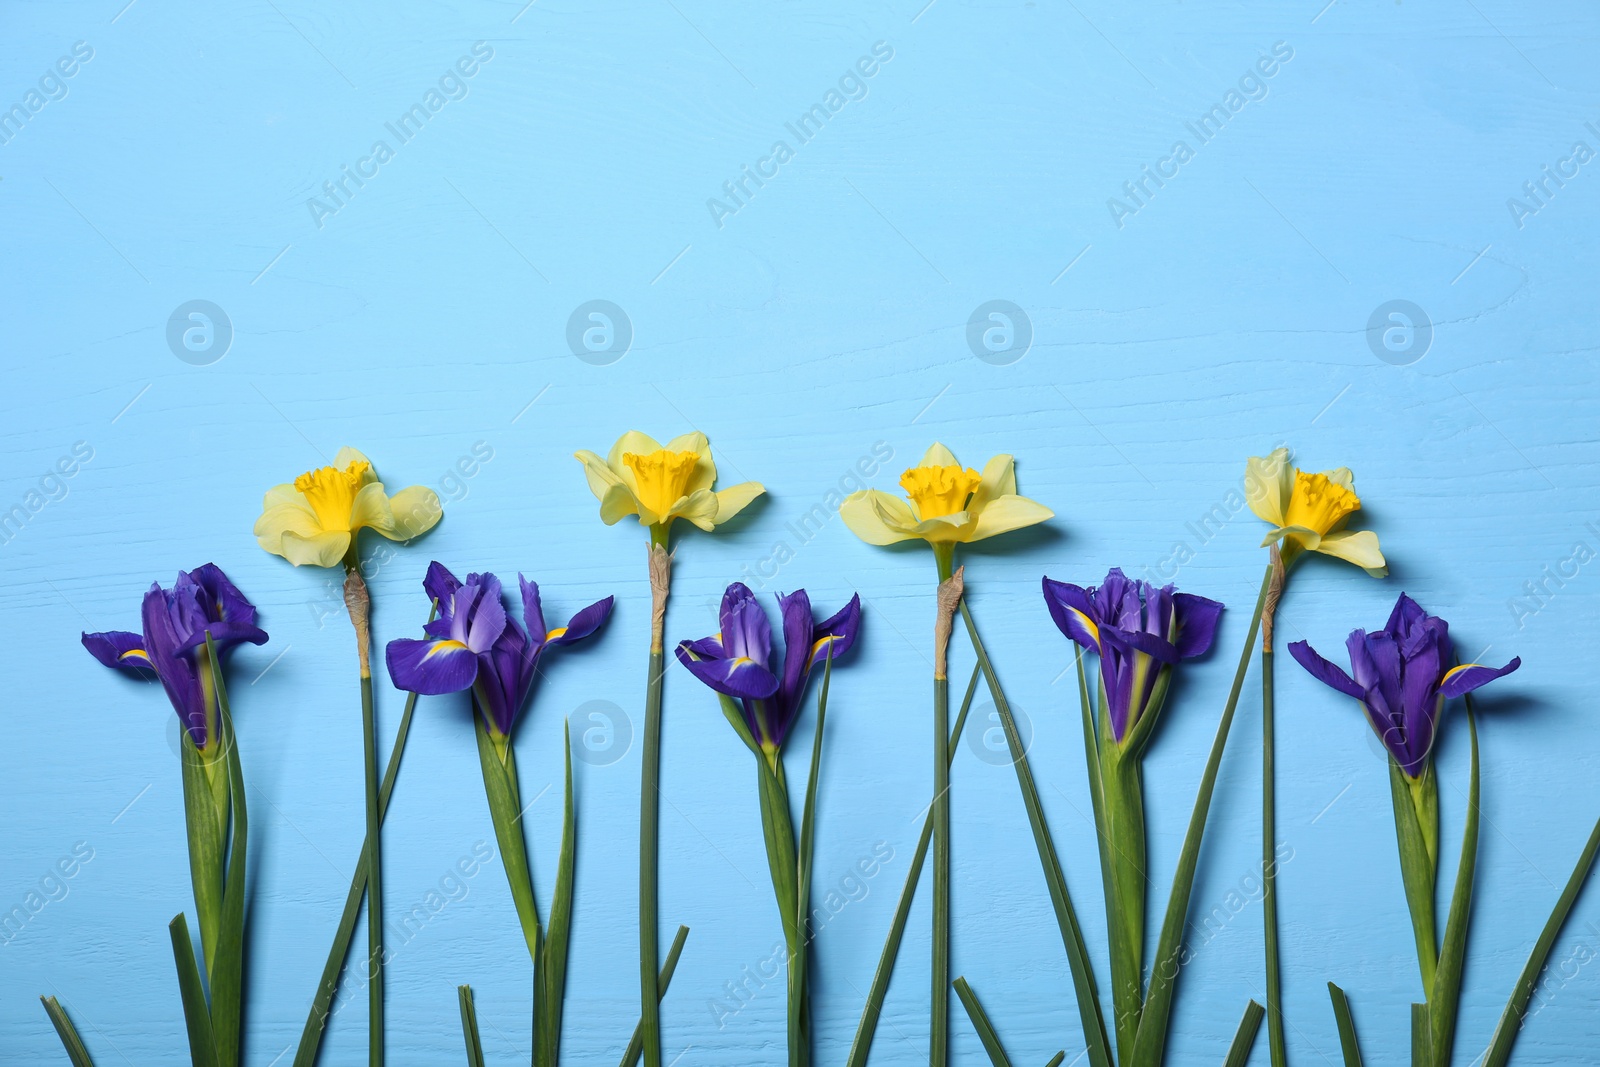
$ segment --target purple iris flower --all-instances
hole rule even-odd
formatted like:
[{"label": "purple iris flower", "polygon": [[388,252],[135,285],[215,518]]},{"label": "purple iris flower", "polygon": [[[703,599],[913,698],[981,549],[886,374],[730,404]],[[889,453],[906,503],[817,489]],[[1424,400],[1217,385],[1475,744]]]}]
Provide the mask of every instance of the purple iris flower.
[{"label": "purple iris flower", "polygon": [[1426,769],[1445,700],[1466,694],[1520,667],[1520,656],[1498,669],[1471,663],[1452,667],[1453,647],[1445,620],[1427,614],[1418,604],[1402,592],[1384,629],[1374,632],[1352,631],[1346,642],[1354,677],[1313,651],[1305,640],[1289,644],[1290,655],[1316,678],[1336,690],[1360,701],[1381,741],[1408,777],[1419,779]]},{"label": "purple iris flower", "polygon": [[574,643],[594,633],[608,616],[614,601],[610,596],[579,611],[565,626],[547,630],[537,585],[518,574],[524,614],[521,624],[509,617],[501,598],[502,586],[496,575],[471,573],[463,583],[439,562],[432,562],[422,584],[438,607],[439,616],[425,627],[426,639],[396,639],[387,645],[386,658],[391,678],[398,688],[430,696],[472,690],[474,702],[491,734],[499,739],[508,736],[531,691],[539,659],[548,647]]},{"label": "purple iris flower", "polygon": [[208,563],[190,572],[180,572],[172,589],[166,590],[154,583],[142,601],[142,634],[119,631],[81,634],[82,645],[103,665],[149,677],[151,672],[161,683],[196,747],[205,750],[217,712],[205,642],[208,632],[220,658],[240,642],[263,644],[269,636],[256,625],[256,609],[216,565]]},{"label": "purple iris flower", "polygon": [[778,598],[783,626],[785,647],[781,675],[771,670],[772,632],[767,615],[747,585],[735,582],[726,589],[720,610],[720,634],[695,641],[683,641],[676,649],[677,657],[695,676],[717,692],[741,700],[750,731],[765,752],[772,753],[779,749],[798,716],[811,669],[828,657],[838,660],[854,645],[860,627],[860,602],[857,594],[838,613],[818,624],[814,621],[809,597],[804,589]]},{"label": "purple iris flower", "polygon": [[1070,640],[1099,655],[1101,680],[1108,702],[1107,710],[1114,739],[1122,742],[1146,712],[1161,671],[1184,659],[1202,655],[1212,645],[1223,605],[1213,600],[1126,578],[1121,568],[1112,568],[1099,587],[1083,587],[1043,578],[1043,595],[1055,624]]}]

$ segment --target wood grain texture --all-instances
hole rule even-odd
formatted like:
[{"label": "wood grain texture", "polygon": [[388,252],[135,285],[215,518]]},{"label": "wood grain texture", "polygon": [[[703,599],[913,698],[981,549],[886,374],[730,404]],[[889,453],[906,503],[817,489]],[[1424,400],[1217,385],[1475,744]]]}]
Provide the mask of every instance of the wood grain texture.
[{"label": "wood grain texture", "polygon": [[[1088,583],[1116,564],[1229,603],[1216,655],[1184,672],[1146,765],[1151,875],[1164,895],[1263,560],[1258,521],[1232,504],[1246,457],[1287,442],[1309,468],[1350,465],[1394,570],[1386,583],[1317,559],[1296,573],[1279,614],[1280,639],[1334,647],[1352,627],[1379,625],[1400,589],[1451,621],[1463,653],[1525,666],[1483,694],[1483,845],[1458,1040],[1463,1060],[1481,1050],[1600,803],[1591,647],[1600,613],[1600,344],[1592,317],[1600,161],[1587,162],[1518,227],[1505,203],[1583,142],[1599,153],[1594,11],[1579,4],[1255,4],[805,3],[761,13],[695,0],[601,8],[560,0],[323,7],[285,0],[233,10],[116,0],[13,7],[0,46],[0,109],[20,102],[79,40],[94,53],[0,148],[5,323],[0,509],[28,512],[1,547],[9,688],[0,776],[0,911],[53,895],[0,950],[0,1059],[33,1063],[61,1056],[38,994],[59,996],[102,1066],[186,1061],[166,924],[188,902],[174,717],[158,691],[98,668],[78,646],[79,631],[131,628],[148,584],[213,559],[259,604],[271,643],[238,652],[230,670],[254,839],[245,1063],[265,1067],[297,1038],[362,836],[361,732],[349,627],[331,579],[263,554],[248,534],[264,491],[352,443],[372,455],[387,482],[439,488],[447,518],[426,540],[381,559],[371,582],[378,643],[420,628],[427,561],[535,577],[553,616],[614,593],[619,606],[602,636],[551,664],[517,740],[528,812],[534,879],[548,900],[557,858],[562,718],[579,744],[595,700],[638,720],[649,613],[642,530],[603,527],[571,452],[606,448],[622,429],[708,432],[726,478],[764,481],[770,495],[728,528],[680,542],[668,638],[709,634],[722,586],[739,577],[763,594],[803,587],[829,611],[860,590],[865,637],[833,679],[813,894],[841,902],[813,953],[817,1062],[844,1057],[928,799],[925,692],[934,569],[926,553],[871,550],[825,504],[856,479],[884,488],[936,438],[969,463],[1014,452],[1023,491],[1057,510],[1052,525],[966,554],[969,598],[1013,702],[1032,725],[1031,759],[1105,990],[1105,936],[1068,649],[1039,603],[1039,574]],[[1347,990],[1374,1062],[1404,1049],[1416,983],[1382,761],[1355,708],[1286,662],[1278,670],[1279,883],[1288,1049],[1297,1064],[1338,1059],[1325,982]],[[461,1057],[454,986],[471,983],[490,1063],[526,1053],[531,981],[499,860],[462,879],[455,864],[493,837],[462,700],[423,698],[386,825],[391,1064],[434,1065]],[[733,1012],[727,992],[780,945],[746,756],[705,689],[669,667],[663,740],[661,927],[693,929],[662,1014],[667,1058],[716,1067],[782,1063],[784,996],[771,982]],[[1077,1053],[1069,978],[1012,772],[963,743],[953,768],[953,973],[969,977],[1018,1063]],[[1173,1065],[1221,1063],[1245,1001],[1264,997],[1257,891],[1260,709],[1246,697],[1221,769],[1172,1029]],[[635,1021],[637,744],[617,761],[576,763],[580,842],[564,1047],[573,1062],[615,1061]],[[1515,1062],[1568,1063],[1600,1042],[1600,901],[1578,905]],[[877,1038],[875,1064],[915,1064],[926,1049],[927,900],[920,896]],[[1380,361],[1367,343],[1368,316],[1393,298],[1420,304],[1435,327],[1430,351],[1407,367]],[[565,337],[574,308],[601,297],[626,309],[632,350],[605,367],[576,359]],[[195,298],[221,305],[235,333],[225,358],[197,367],[168,350],[168,317]],[[979,360],[966,341],[973,309],[998,298],[1027,309],[1033,345],[1009,366]],[[880,41],[894,53],[805,144],[785,130]],[[385,131],[482,40],[494,53],[407,143]],[[1186,130],[1280,42],[1294,52],[1207,144]],[[381,139],[395,154],[318,227],[306,202]],[[719,227],[706,204],[782,139],[794,154]],[[1460,840],[1467,739],[1449,728],[1441,746],[1443,840]],[[1194,154],[1117,227],[1106,202],[1182,140]],[[365,1043],[363,993],[342,993],[323,1062],[354,1063]],[[80,441],[93,457],[62,483],[40,481]],[[982,1063],[977,1035],[956,1016],[954,1061]],[[380,686],[380,735],[392,736],[403,699]],[[894,854],[870,880],[849,875],[882,841]],[[467,479],[455,467],[479,442],[493,454]],[[980,697],[968,735],[998,736]],[[972,657],[958,635],[950,670],[964,678]],[[81,847],[73,877],[47,881]]]}]

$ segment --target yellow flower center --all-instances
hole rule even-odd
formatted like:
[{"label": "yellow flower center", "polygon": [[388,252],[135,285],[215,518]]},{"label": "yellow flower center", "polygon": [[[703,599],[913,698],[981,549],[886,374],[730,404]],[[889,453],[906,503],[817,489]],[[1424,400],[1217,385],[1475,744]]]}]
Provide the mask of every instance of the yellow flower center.
[{"label": "yellow flower center", "polygon": [[371,468],[370,462],[352,461],[344,470],[331,466],[323,467],[303,474],[296,478],[293,486],[305,496],[324,532],[350,532],[355,498],[362,484],[363,478]]},{"label": "yellow flower center", "polygon": [[1332,481],[1324,475],[1296,471],[1295,482],[1285,518],[1285,525],[1301,526],[1325,535],[1339,522],[1360,508],[1359,498],[1353,491]]},{"label": "yellow flower center", "polygon": [[923,520],[953,515],[963,510],[969,498],[980,482],[980,475],[974,469],[955,466],[913,467],[902,474],[900,482],[917,511],[918,517]]},{"label": "yellow flower center", "polygon": [[647,454],[623,453],[623,463],[634,473],[637,499],[642,506],[655,514],[658,520],[665,521],[674,504],[687,495],[688,486],[699,459],[697,452],[660,449]]}]

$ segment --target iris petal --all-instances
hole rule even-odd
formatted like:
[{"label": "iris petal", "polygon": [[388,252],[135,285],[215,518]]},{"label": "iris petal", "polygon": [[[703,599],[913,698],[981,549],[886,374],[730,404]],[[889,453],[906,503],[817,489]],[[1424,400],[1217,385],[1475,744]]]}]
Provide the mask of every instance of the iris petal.
[{"label": "iris petal", "polygon": [[447,640],[423,640],[406,638],[391,641],[386,648],[386,660],[392,682],[400,689],[425,695],[439,695],[463,691],[471,687],[478,673],[478,658],[463,642]]},{"label": "iris petal", "polygon": [[1521,666],[1520,657],[1516,657],[1502,668],[1493,668],[1477,664],[1464,664],[1453,668],[1446,673],[1438,690],[1447,698],[1454,698],[1475,690],[1489,682],[1513,672]]}]

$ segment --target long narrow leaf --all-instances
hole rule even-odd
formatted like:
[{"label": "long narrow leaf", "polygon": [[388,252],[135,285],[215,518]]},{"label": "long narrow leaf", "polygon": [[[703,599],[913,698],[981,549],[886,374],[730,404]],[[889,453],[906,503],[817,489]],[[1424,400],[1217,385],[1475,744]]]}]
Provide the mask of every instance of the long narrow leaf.
[{"label": "long narrow leaf", "polygon": [[1224,1067],[1245,1067],[1252,1051],[1265,1011],[1262,1005],[1252,999],[1248,1003],[1224,1062]]},{"label": "long narrow leaf", "polygon": [[794,986],[788,990],[789,1042],[791,1058],[804,1063],[810,1060],[808,966],[809,945],[813,935],[810,926],[810,892],[813,868],[816,812],[828,696],[831,679],[832,647],[830,643],[818,698],[816,724],[806,793],[803,803],[802,822],[797,867],[797,893],[796,918],[800,939]]},{"label": "long narrow leaf", "polygon": [[1486,1052],[1483,1067],[1504,1067],[1524,1022],[1528,1005],[1558,935],[1585,884],[1600,846],[1600,819],[1595,825],[1569,879],[1544,926],[1524,968],[1519,977]]},{"label": "long narrow leaf", "polygon": [[[370,850],[364,840],[342,913],[298,1044],[293,1067],[314,1067],[333,999],[337,991],[341,971],[347,956],[365,892]],[[381,820],[385,814],[398,774],[418,696],[415,692],[408,694],[403,713],[386,768],[379,795],[379,815]],[[429,616],[429,622],[433,622],[437,609],[436,603]]]},{"label": "long narrow leaf", "polygon": [[1046,1067],[1059,1067],[1066,1057],[1066,1052],[1063,1050],[1058,1052],[1047,1062]]},{"label": "long narrow leaf", "polygon": [[1459,1006],[1461,978],[1464,964],[1478,843],[1480,784],[1478,739],[1474,712],[1469,702],[1466,713],[1470,740],[1470,769],[1468,803],[1457,875],[1445,929],[1439,965],[1429,1003],[1431,1027],[1430,1049],[1435,1063],[1447,1066],[1451,1056]]},{"label": "long narrow leaf", "polygon": [[484,1062],[473,993],[470,985],[460,985],[458,989],[458,995],[463,1034],[467,1060],[469,1067],[484,1067]]},{"label": "long narrow leaf", "polygon": [[1011,1067],[1011,1063],[1005,1052],[998,1036],[974,992],[964,977],[959,977],[952,983],[994,1067]]},{"label": "long narrow leaf", "polygon": [[1273,576],[1273,567],[1266,569],[1232,686],[1205,767],[1174,876],[1132,1063],[1122,1067],[1157,1067],[1163,1060],[1176,981],[1182,969],[1180,950],[1203,835],[1220,763],[1253,651],[1268,588]]},{"label": "long narrow leaf", "polygon": [[[931,803],[926,814],[920,838],[907,873],[891,924],[847,1059],[847,1067],[864,1067],[873,1041],[911,907],[930,844],[934,825]],[[965,724],[980,676],[980,669],[975,666],[952,732],[948,750],[953,756]]]},{"label": "long narrow leaf", "polygon": [[205,639],[212,679],[218,701],[221,742],[225,743],[232,824],[214,969],[209,974],[212,1020],[219,1067],[236,1067],[240,1059],[245,913],[248,846],[248,815],[238,738],[231,715],[231,707],[212,637],[208,630]]},{"label": "long narrow leaf", "polygon": [[94,1067],[93,1060],[70,1019],[55,997],[40,996],[41,1001],[74,1067]]},{"label": "long narrow leaf", "polygon": [[1430,1067],[1432,1061],[1430,1053],[1429,1015],[1427,1003],[1412,1003],[1411,1008],[1411,1059],[1412,1067]]},{"label": "long narrow leaf", "polygon": [[193,1067],[218,1067],[214,1036],[202,981],[185,917],[181,913],[168,924],[177,972]]},{"label": "long narrow leaf", "polygon": [[575,877],[576,825],[572,778],[570,728],[564,724],[565,777],[562,839],[547,931],[543,943],[539,982],[543,1003],[537,1012],[538,1025],[536,1039],[540,1052],[537,1062],[546,1067],[554,1067],[558,1062]]},{"label": "long narrow leaf", "polygon": [[1353,1019],[1347,997],[1341,988],[1330,981],[1328,987],[1340,1039],[1345,1067],[1362,1067],[1362,1060]]},{"label": "long narrow leaf", "polygon": [[1090,1067],[1111,1067],[1112,1061],[1107,1033],[1099,1002],[1093,969],[1021,739],[1009,706],[964,598],[960,609],[968,634],[1001,720],[1067,956],[1074,984],[1078,1011],[1087,1046]]},{"label": "long narrow leaf", "polygon": [[473,714],[486,797],[504,868],[530,959],[537,962],[540,955],[539,943],[542,933],[533,887],[522,822],[522,811],[514,751],[507,745],[503,757],[488,732],[481,715]]},{"label": "long narrow leaf", "polygon": [[[689,927],[680,925],[658,977],[658,987],[662,996],[667,992],[680,955],[689,933]],[[624,1053],[619,1067],[636,1067],[643,1050],[642,1022],[637,1024],[629,1044]]]}]

